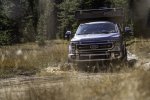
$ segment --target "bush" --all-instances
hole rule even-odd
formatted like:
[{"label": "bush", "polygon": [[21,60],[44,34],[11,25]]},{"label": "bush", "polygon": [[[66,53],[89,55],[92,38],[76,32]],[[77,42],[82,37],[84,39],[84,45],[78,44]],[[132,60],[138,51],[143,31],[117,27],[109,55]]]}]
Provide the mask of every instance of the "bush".
[{"label": "bush", "polygon": [[20,35],[19,34],[18,30],[16,29],[18,29],[17,25],[15,21],[10,19],[6,16],[4,15],[0,15],[0,45],[9,45],[14,43],[19,42]]},{"label": "bush", "polygon": [[45,46],[45,38],[43,34],[38,34],[36,38],[37,40],[38,46]]},{"label": "bush", "polygon": [[0,45],[6,45],[11,44],[11,42],[12,40],[10,31],[1,31],[0,34]]},{"label": "bush", "polygon": [[26,20],[25,26],[23,30],[23,42],[34,42],[36,39],[35,28],[34,28],[32,19],[31,18],[28,20]]},{"label": "bush", "polygon": [[13,31],[14,30],[8,30],[4,31],[0,31],[0,45],[10,45],[16,43],[18,43],[20,41],[19,38],[19,34],[18,33]]}]

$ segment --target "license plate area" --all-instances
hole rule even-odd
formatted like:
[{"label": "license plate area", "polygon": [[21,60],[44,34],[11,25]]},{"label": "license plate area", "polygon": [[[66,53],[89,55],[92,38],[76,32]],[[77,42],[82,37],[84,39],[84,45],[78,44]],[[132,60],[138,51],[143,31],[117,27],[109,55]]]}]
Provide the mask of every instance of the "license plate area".
[{"label": "license plate area", "polygon": [[80,55],[79,58],[81,60],[91,60],[98,59],[96,60],[100,59],[98,60],[103,59],[109,59],[110,57],[110,55],[90,55],[88,56],[84,55]]}]

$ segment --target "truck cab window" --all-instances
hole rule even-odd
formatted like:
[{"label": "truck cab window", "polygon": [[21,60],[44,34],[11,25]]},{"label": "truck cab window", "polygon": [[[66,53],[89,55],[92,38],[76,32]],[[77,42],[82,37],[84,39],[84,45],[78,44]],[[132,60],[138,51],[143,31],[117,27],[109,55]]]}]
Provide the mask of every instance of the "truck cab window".
[{"label": "truck cab window", "polygon": [[84,24],[80,25],[76,33],[78,35],[93,34],[103,34],[116,33],[117,32],[116,25],[112,23],[97,23],[99,24],[96,23],[94,24]]}]

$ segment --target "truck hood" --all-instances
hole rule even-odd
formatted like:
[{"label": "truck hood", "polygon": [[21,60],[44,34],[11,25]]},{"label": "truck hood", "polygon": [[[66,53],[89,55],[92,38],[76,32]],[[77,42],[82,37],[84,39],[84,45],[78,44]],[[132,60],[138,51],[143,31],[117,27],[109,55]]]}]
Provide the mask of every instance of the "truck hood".
[{"label": "truck hood", "polygon": [[109,41],[110,39],[110,41],[119,40],[121,35],[118,33],[111,33],[107,34],[93,34],[79,35],[75,35],[73,39],[71,40],[72,42],[75,41],[105,41],[105,40]]}]

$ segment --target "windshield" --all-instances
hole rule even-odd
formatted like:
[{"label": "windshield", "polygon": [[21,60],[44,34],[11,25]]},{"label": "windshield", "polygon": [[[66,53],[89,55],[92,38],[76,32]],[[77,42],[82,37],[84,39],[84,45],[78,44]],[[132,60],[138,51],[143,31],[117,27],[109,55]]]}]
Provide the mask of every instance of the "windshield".
[{"label": "windshield", "polygon": [[117,31],[116,24],[110,23],[97,23],[95,24],[81,24],[77,30],[76,34],[78,35],[91,34],[103,34],[116,33]]}]

